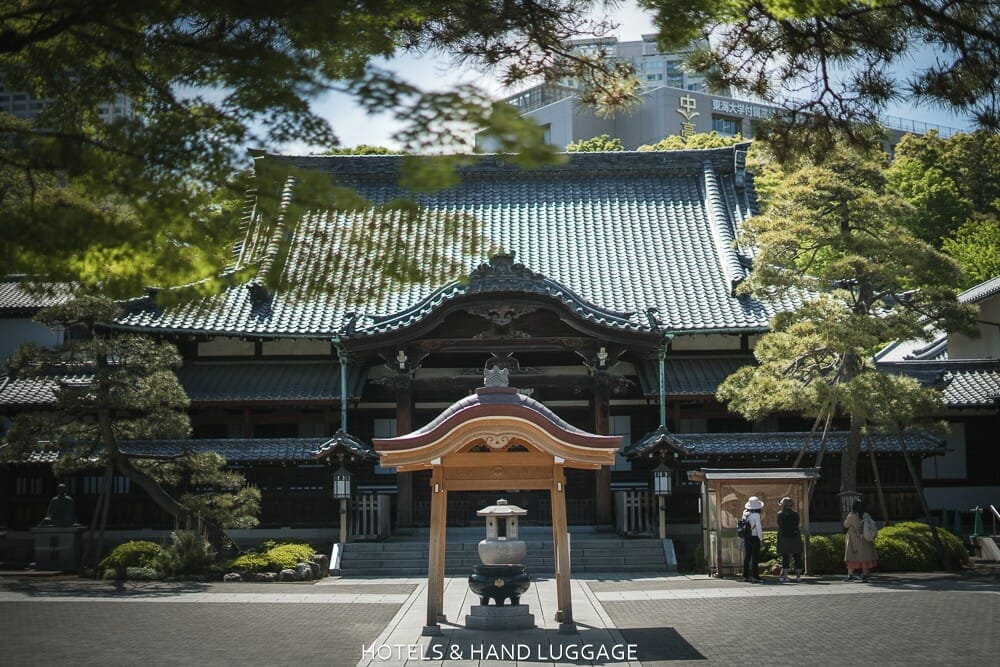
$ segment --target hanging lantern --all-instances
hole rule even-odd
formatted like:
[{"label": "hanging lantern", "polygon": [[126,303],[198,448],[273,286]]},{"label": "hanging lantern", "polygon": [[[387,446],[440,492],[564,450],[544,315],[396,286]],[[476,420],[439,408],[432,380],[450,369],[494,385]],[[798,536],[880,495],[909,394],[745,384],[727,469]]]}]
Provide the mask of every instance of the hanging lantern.
[{"label": "hanging lantern", "polygon": [[662,463],[653,470],[653,485],[654,495],[659,496],[667,496],[672,494],[672,469]]},{"label": "hanging lantern", "polygon": [[351,496],[351,473],[341,464],[340,468],[333,474],[333,485],[332,490],[334,498],[339,499],[349,499]]}]

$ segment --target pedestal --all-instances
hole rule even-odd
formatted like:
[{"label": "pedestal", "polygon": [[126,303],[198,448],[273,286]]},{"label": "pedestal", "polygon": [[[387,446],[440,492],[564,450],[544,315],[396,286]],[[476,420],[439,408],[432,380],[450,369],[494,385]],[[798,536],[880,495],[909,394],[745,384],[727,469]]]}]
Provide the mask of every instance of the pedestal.
[{"label": "pedestal", "polygon": [[530,629],[536,627],[533,614],[529,613],[528,605],[517,604],[505,606],[481,605],[473,605],[470,609],[470,613],[466,615],[465,624],[466,628],[486,630],[501,630]]},{"label": "pedestal", "polygon": [[82,536],[85,526],[38,526],[31,529],[34,539],[34,552],[35,568],[39,570],[68,571],[77,571],[79,567],[81,554]]}]

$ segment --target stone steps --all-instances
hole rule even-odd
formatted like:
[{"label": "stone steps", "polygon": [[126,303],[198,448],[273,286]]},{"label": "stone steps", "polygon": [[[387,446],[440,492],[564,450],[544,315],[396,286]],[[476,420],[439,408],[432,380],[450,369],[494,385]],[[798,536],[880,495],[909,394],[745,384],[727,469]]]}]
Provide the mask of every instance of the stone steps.
[{"label": "stone steps", "polygon": [[[657,539],[624,539],[612,533],[588,533],[571,533],[571,569],[575,573],[652,572],[665,572],[667,568],[662,543]],[[426,576],[429,552],[427,535],[418,533],[399,537],[382,542],[367,542],[347,543],[341,561],[341,571],[344,576]],[[448,575],[469,574],[479,561],[477,544],[482,534],[481,530],[472,531],[461,529],[449,532],[446,548],[445,570]],[[522,532],[520,536],[529,544],[525,564],[532,575],[551,575],[554,571],[551,530]]]}]

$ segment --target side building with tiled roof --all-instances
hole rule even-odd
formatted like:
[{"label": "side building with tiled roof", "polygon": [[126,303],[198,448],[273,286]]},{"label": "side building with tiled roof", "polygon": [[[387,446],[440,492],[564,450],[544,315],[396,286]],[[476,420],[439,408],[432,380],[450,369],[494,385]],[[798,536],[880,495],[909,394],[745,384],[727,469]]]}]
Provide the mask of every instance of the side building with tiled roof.
[{"label": "side building with tiled roof", "polygon": [[[558,165],[527,171],[496,156],[478,156],[459,169],[457,184],[431,193],[409,191],[399,184],[405,158],[396,156],[256,157],[259,173],[280,174],[275,206],[251,196],[235,247],[233,271],[257,267],[257,276],[214,295],[162,306],[150,297],[128,302],[112,329],[162,337],[177,344],[186,362],[178,374],[191,399],[192,442],[123,443],[132,456],[172,456],[185,447],[218,449],[262,489],[264,510],[259,535],[298,530],[333,540],[340,521],[330,491],[332,473],[342,462],[351,473],[356,496],[382,496],[390,510],[392,530],[420,528],[428,522],[431,487],[426,473],[395,473],[377,466],[367,442],[413,432],[483,385],[484,369],[505,368],[510,383],[578,430],[622,437],[623,450],[612,468],[567,471],[567,508],[570,525],[621,526],[615,496],[648,494],[656,459],[643,449],[651,434],[669,432],[682,443],[688,458],[674,462],[674,493],[669,503],[668,532],[679,543],[679,558],[690,563],[699,537],[699,489],[685,473],[699,467],[790,466],[811,424],[789,416],[751,425],[715,400],[717,385],[737,368],[753,362],[753,347],[777,311],[797,306],[794,300],[766,304],[736,291],[750,269],[751,255],[734,242],[756,203],[743,146],[666,153],[571,153]],[[915,515],[918,507],[902,461],[889,443],[877,442],[876,453],[894,518]],[[300,206],[296,169],[325,175],[367,201],[364,206]],[[843,438],[832,435],[811,512],[814,520],[838,525],[839,452]],[[123,489],[115,521],[120,529],[164,528],[164,518],[142,506],[138,491]],[[479,526],[476,510],[496,501],[497,491],[456,493],[449,497],[449,523]],[[7,498],[3,516],[22,530],[45,507],[50,487],[33,496]],[[530,521],[547,523],[549,514],[546,494],[508,489],[506,499],[528,509]],[[420,282],[401,281],[380,257],[423,257]],[[0,391],[0,411],[15,412],[39,392],[11,383]],[[13,489],[35,489],[21,467],[4,472]],[[909,445],[920,456],[941,454],[941,442],[923,439]],[[76,488],[83,517],[94,500],[86,485]],[[474,252],[455,240],[455,231],[483,239]],[[863,493],[874,493],[871,471],[862,467],[859,476]],[[389,204],[402,199],[420,205],[415,217]]]},{"label": "side building with tiled roof", "polygon": [[972,337],[962,333],[929,330],[924,340],[897,341],[877,354],[878,365],[883,371],[910,375],[925,384],[941,388],[945,411],[940,416],[948,422],[947,449],[943,456],[925,460],[922,471],[929,505],[935,509],[968,511],[975,507],[1000,506],[1000,445],[996,439],[1000,422],[1000,275],[964,291],[958,297],[958,301],[978,307],[978,336]]}]

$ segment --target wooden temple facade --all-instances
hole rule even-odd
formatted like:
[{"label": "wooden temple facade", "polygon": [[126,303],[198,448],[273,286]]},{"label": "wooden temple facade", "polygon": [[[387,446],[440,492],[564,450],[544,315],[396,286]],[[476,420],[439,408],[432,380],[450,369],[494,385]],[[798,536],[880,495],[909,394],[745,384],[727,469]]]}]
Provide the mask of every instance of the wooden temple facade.
[{"label": "wooden temple facade", "polygon": [[[734,291],[749,271],[750,259],[734,242],[744,220],[754,213],[755,198],[742,147],[662,153],[573,154],[557,166],[529,172],[488,155],[461,169],[459,184],[435,193],[411,193],[397,185],[403,158],[392,156],[256,157],[271,172],[289,171],[278,195],[284,208],[269,210],[251,196],[234,257],[234,270],[259,267],[258,277],[213,296],[162,308],[151,297],[132,301],[111,328],[175,341],[186,361],[178,376],[191,399],[192,440],[123,443],[129,454],[162,456],[188,448],[217,450],[262,490],[261,530],[331,528],[340,522],[330,480],[338,460],[345,460],[353,482],[352,538],[385,537],[377,533],[429,526],[434,498],[431,470],[381,464],[372,442],[411,435],[482,386],[484,369],[504,369],[512,387],[573,429],[621,440],[613,463],[564,470],[567,524],[609,526],[627,534],[655,531],[651,476],[666,451],[654,443],[666,432],[683,445],[685,456],[673,458],[674,493],[668,500],[668,533],[687,527],[697,532],[699,487],[685,473],[700,467],[788,467],[800,451],[809,424],[790,416],[752,424],[727,411],[714,397],[717,384],[740,366],[753,363],[752,349],[775,311],[795,303],[764,304]],[[48,453],[30,461],[0,466],[1,522],[19,531],[37,523],[54,488]],[[526,486],[466,485],[447,496],[448,525],[479,525],[474,512],[503,496],[528,510],[527,522],[547,523],[552,515],[551,495]],[[324,173],[372,202],[369,208],[304,212],[295,206],[296,170]],[[894,439],[872,438],[882,482],[896,517],[916,515],[918,506]],[[399,282],[366,253],[372,249],[457,260],[468,268],[463,279],[447,278],[430,259],[420,283]],[[170,523],[122,479],[110,510],[110,526],[125,529],[167,528]],[[844,433],[832,434],[811,511],[814,520],[837,520],[838,456]],[[0,389],[0,409],[6,414],[45,407],[52,394],[7,377]],[[97,471],[68,481],[83,521],[96,499]],[[465,219],[489,242],[475,255],[462,255],[449,231]],[[378,205],[401,197],[415,200],[423,212],[413,226]],[[940,441],[914,438],[908,449],[919,456],[942,453]],[[873,492],[873,470],[861,466],[862,493]],[[284,288],[268,289],[267,271],[281,271]],[[291,236],[282,221],[286,214],[299,217]]]}]

